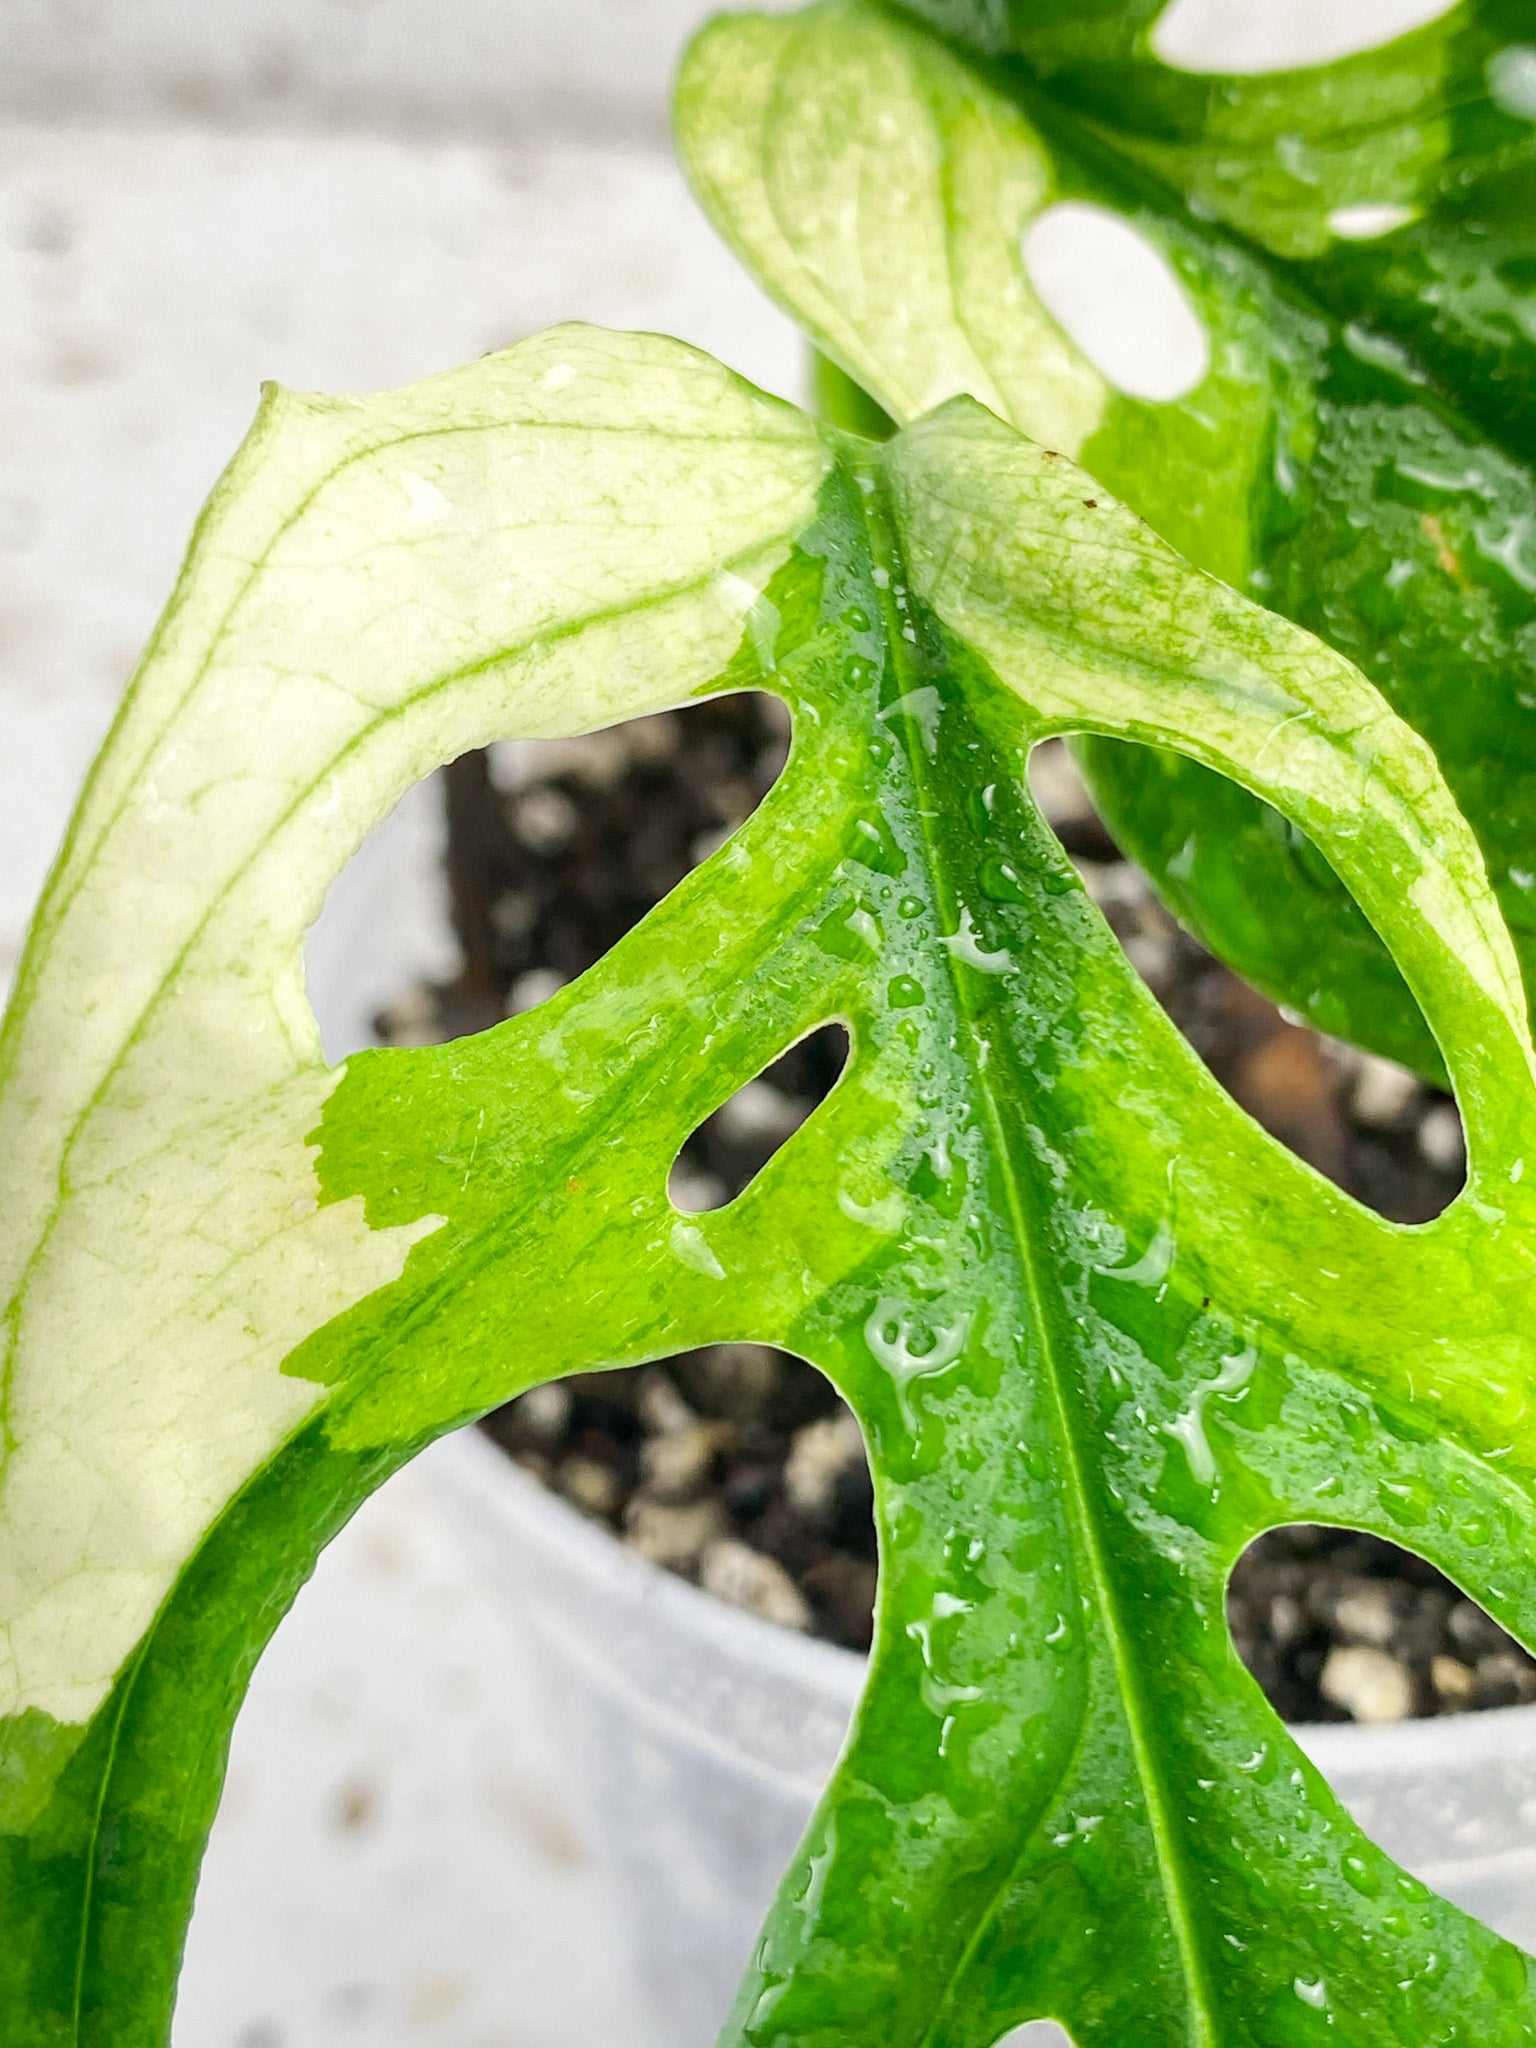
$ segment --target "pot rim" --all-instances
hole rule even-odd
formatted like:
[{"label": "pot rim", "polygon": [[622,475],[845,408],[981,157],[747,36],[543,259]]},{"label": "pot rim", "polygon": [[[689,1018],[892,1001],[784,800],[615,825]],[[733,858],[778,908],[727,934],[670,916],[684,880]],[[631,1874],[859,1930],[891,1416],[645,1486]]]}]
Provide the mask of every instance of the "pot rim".
[{"label": "pot rim", "polygon": [[643,1604],[649,1614],[675,1623],[687,1636],[712,1641],[741,1661],[755,1664],[800,1685],[834,1692],[852,1708],[863,1689],[865,1660],[860,1654],[783,1627],[730,1604],[640,1555],[530,1475],[474,1424],[436,1441],[421,1454],[428,1473],[484,1499],[501,1519],[514,1521],[607,1595]]},{"label": "pot rim", "polygon": [[[500,1517],[517,1523],[610,1596],[636,1600],[661,1621],[669,1620],[684,1633],[801,1685],[834,1694],[852,1709],[862,1693],[866,1659],[860,1653],[800,1634],[735,1607],[636,1553],[534,1478],[473,1424],[440,1439],[421,1454],[428,1473],[481,1497]],[[1536,1703],[1380,1724],[1287,1723],[1308,1758],[1327,1775],[1364,1772],[1386,1776],[1443,1769],[1467,1762],[1470,1730],[1477,1729],[1476,1761],[1521,1756],[1536,1750]]]}]

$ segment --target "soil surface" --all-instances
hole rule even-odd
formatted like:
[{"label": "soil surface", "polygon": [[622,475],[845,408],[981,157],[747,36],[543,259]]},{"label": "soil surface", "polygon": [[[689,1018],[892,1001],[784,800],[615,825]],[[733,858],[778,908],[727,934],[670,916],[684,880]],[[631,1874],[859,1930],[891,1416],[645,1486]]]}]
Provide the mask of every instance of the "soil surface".
[{"label": "soil surface", "polygon": [[[869,1477],[856,1424],[825,1379],[806,1363],[763,1346],[726,1344],[633,1370],[585,1375],[529,1392],[481,1425],[523,1466],[642,1553],[756,1613],[858,1650],[868,1646],[876,1571]],[[446,771],[450,885],[464,968],[451,986],[413,989],[378,1020],[386,1043],[438,1043],[531,1008],[586,969],[748,816],[783,766],[789,734],[784,710],[768,697],[735,697],[645,719],[580,741],[509,744],[465,757]],[[1444,1208],[1463,1180],[1462,1132],[1453,1102],[1397,1067],[1329,1041],[1288,1018],[1214,960],[1168,916],[1098,822],[1064,746],[1052,741],[1030,764],[1037,798],[1134,965],[1214,1075],[1263,1126],[1338,1184],[1394,1221],[1424,1221]],[[1228,1610],[1239,1653],[1281,1715],[1295,1721],[1385,1721],[1536,1700],[1536,1662],[1432,1566],[1384,1541],[1350,1531],[1300,1527],[1271,1532],[1249,1548],[1231,1579]],[[671,1184],[680,1208],[707,1210],[739,1191],[832,1086],[847,1049],[835,1025],[806,1039],[714,1115],[686,1145]]]}]

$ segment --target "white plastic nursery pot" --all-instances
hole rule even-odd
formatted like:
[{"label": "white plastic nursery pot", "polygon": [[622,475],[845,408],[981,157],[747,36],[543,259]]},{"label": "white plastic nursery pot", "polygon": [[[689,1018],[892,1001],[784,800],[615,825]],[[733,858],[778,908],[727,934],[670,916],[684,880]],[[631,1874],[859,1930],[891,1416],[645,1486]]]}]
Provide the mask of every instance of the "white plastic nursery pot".
[{"label": "white plastic nursery pot", "polygon": [[[640,1989],[665,2048],[711,2048],[779,1877],[837,1756],[863,1677],[861,1657],[741,1613],[639,1557],[535,1482],[480,1433],[467,1430],[432,1447],[419,1463],[422,1474],[537,1664],[590,1810],[592,1838],[627,1915]],[[1294,1732],[1364,1829],[1405,1868],[1515,1942],[1536,1950],[1536,1705],[1384,1726],[1309,1726]],[[1058,2030],[1026,2029],[1042,2047]]]},{"label": "white plastic nursery pot", "polygon": [[660,2048],[712,2048],[769,1900],[839,1752],[864,1673],[858,1655],[762,1622],[647,1562],[545,1490],[476,1430],[445,1439],[424,1453],[417,1467],[535,1660],[572,1768],[571,1787],[585,1802],[592,1851],[609,1865],[610,1888],[626,1914],[635,1976]]}]

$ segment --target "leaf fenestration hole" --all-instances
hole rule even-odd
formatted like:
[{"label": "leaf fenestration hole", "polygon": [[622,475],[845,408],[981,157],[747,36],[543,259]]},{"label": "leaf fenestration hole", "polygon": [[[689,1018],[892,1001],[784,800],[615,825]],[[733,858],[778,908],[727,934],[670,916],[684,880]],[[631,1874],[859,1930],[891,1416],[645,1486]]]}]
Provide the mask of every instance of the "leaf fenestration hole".
[{"label": "leaf fenestration hole", "polygon": [[1536,1661],[1474,1601],[1425,1559],[1384,1539],[1342,1527],[1297,1525],[1270,1530],[1250,1543],[1232,1571],[1227,1594],[1227,1617],[1239,1656],[1277,1711],[1288,1721],[1382,1724],[1536,1701]]},{"label": "leaf fenestration hole", "polygon": [[870,1645],[877,1572],[872,1486],[864,1442],[855,1419],[824,1375],[804,1359],[766,1345],[735,1342],[710,1345],[641,1367],[583,1374],[537,1387],[486,1418],[482,1427],[519,1465],[648,1559],[762,1618],[860,1652]]},{"label": "leaf fenestration hole", "polygon": [[1193,73],[1231,73],[1253,75],[1320,65],[1378,47],[1449,12],[1456,0],[1357,0],[1348,8],[1334,0],[1246,0],[1239,6],[1228,0],[1170,0],[1153,26],[1150,42],[1154,54],[1167,65]]},{"label": "leaf fenestration hole", "polygon": [[1048,2018],[1026,2022],[1012,2029],[993,2044],[993,2048],[1074,2048],[1072,2037],[1059,2022]]},{"label": "leaf fenestration hole", "polygon": [[[1397,1063],[1328,1036],[1256,990],[1211,954],[1167,909],[1140,868],[1124,858],[1098,815],[1066,743],[1053,739],[1033,750],[1028,771],[1036,800],[1131,963],[1216,1080],[1241,1108],[1290,1151],[1376,1213],[1403,1224],[1428,1221],[1443,1210],[1465,1183],[1465,1148],[1455,1101]],[[1294,834],[1302,859],[1312,864],[1318,880],[1336,887],[1333,871],[1312,843]]]},{"label": "leaf fenestration hole", "polygon": [[1071,200],[1046,207],[1026,228],[1020,247],[1026,272],[1042,304],[1098,371],[1118,390],[1133,398],[1167,403],[1187,395],[1203,381],[1210,367],[1210,344],[1203,322],[1167,257],[1122,216],[1102,206]]},{"label": "leaf fenestration hole", "polygon": [[822,1025],[800,1040],[722,1103],[686,1140],[669,1174],[668,1193],[674,1207],[688,1215],[719,1208],[739,1194],[788,1140],[835,1083],[847,1062],[850,1046],[847,1030],[835,1021]]},{"label": "leaf fenestration hole", "polygon": [[459,758],[441,776],[447,820],[446,874],[461,964],[451,977],[399,978],[376,1020],[377,1039],[395,1046],[446,1042],[532,1009],[589,969],[752,814],[781,771],[789,750],[790,718],[784,703],[765,692],[730,695],[639,718],[572,739],[507,741]]},{"label": "leaf fenestration hole", "polygon": [[1391,233],[1416,218],[1414,207],[1388,202],[1366,202],[1334,209],[1328,216],[1328,225],[1331,232],[1340,239],[1354,241],[1370,241]]},{"label": "leaf fenestration hole", "polygon": [[1513,43],[1498,51],[1487,61],[1486,74],[1490,95],[1495,105],[1503,112],[1517,119],[1536,120],[1536,50],[1528,43]]},{"label": "leaf fenestration hole", "polygon": [[329,889],[321,913],[305,938],[304,961],[306,992],[318,1023],[325,1056],[332,1063],[379,1041],[380,1006],[400,1004],[403,992],[451,985],[464,966],[451,923],[443,865],[445,835],[442,778],[433,776],[413,786],[371,833]]}]

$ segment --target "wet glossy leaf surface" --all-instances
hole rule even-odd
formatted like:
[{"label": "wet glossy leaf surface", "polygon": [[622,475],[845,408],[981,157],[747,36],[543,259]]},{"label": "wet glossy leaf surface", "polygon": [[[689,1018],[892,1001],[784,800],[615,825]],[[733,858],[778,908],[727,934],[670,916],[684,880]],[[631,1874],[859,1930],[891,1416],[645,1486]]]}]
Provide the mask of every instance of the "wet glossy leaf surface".
[{"label": "wet glossy leaf surface", "polygon": [[[1528,1642],[1536,1636],[1536,1459],[1529,1423],[1536,1096],[1517,971],[1474,847],[1424,748],[1336,654],[1187,566],[1079,471],[962,400],[877,447],[822,431],[674,343],[561,329],[428,387],[267,417],[222,496],[65,851],[8,1026],[5,1114],[32,1148],[5,1246],[14,1271],[3,1558],[7,1632],[0,2038],[17,2044],[158,2043],[229,1722],[250,1664],[325,1537],[414,1448],[545,1378],[738,1338],[780,1344],[823,1368],[855,1408],[872,1452],[882,1573],[871,1681],[843,1762],[780,1895],[725,2039],[764,2047],[989,2048],[1012,2023],[1055,2014],[1083,2048],[1521,2043],[1536,2024],[1527,1960],[1402,1875],[1354,1829],[1240,1667],[1223,1615],[1226,1573],[1256,1531],[1314,1516],[1408,1538]],[[1469,1130],[1469,1189],[1434,1224],[1407,1230],[1365,1212],[1262,1135],[1207,1076],[1136,977],[1029,798],[1024,759],[1038,738],[1082,729],[1174,748],[1261,791],[1322,849],[1384,934],[1443,1045]],[[782,695],[796,727],[786,771],[747,823],[591,971],[531,1012],[451,1046],[366,1053],[328,1074],[286,980],[312,900],[404,778],[496,733],[569,731],[737,687]],[[667,1200],[670,1167],[692,1130],[800,1036],[836,1018],[852,1038],[842,1079],[734,1202],[690,1216]],[[284,1322],[246,1279],[274,1229],[326,1246]],[[128,902],[159,980],[104,984],[85,934],[114,931]],[[230,722],[244,719],[250,787],[226,790]],[[52,1483],[47,1527],[17,1515],[35,1471]],[[73,1661],[29,1618],[51,1601]],[[84,1020],[74,1066],[57,1051],[65,1016]]]},{"label": "wet glossy leaf surface", "polygon": [[[912,0],[911,8],[986,57],[966,66],[894,10],[837,0],[792,18],[724,21],[697,44],[679,92],[680,137],[702,199],[738,249],[841,367],[902,420],[962,388],[1082,463],[1193,559],[1321,634],[1362,667],[1429,742],[1480,840],[1529,981],[1536,964],[1536,93],[1530,9],[1520,0],[1467,3],[1386,46],[1306,70],[1245,77],[1180,71],[1156,56],[1158,7],[1134,4],[998,9],[985,0]],[[1278,816],[1189,763],[1094,739],[1081,749],[1101,811],[1174,908],[1232,966],[1320,1027],[1438,1076],[1436,1047],[1380,940],[1314,847]],[[1061,201],[1105,209],[1169,261],[1207,342],[1207,369],[1186,395],[1156,403],[1118,392],[1048,316],[1020,252],[1029,226]]]}]

